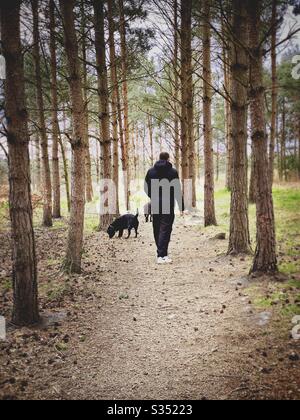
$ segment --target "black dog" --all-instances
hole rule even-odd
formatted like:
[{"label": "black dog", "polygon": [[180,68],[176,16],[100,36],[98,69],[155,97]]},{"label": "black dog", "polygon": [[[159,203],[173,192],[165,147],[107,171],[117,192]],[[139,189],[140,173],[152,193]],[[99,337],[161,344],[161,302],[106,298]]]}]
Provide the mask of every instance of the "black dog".
[{"label": "black dog", "polygon": [[146,223],[148,223],[150,218],[150,220],[151,224],[153,220],[152,211],[151,202],[147,203],[144,207],[144,211],[145,219]]},{"label": "black dog", "polygon": [[127,214],[115,220],[109,227],[107,231],[108,234],[111,240],[114,237],[117,232],[119,232],[119,238],[122,238],[124,231],[124,230],[128,230],[128,235],[126,239],[130,239],[132,229],[134,229],[136,234],[136,239],[138,235],[139,220],[138,219],[139,214],[137,212],[136,216],[129,214]]}]

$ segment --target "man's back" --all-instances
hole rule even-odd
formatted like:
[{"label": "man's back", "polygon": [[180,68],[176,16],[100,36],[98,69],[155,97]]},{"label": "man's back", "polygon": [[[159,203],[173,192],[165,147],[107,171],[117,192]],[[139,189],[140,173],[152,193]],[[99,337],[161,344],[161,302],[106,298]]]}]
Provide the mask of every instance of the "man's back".
[{"label": "man's back", "polygon": [[170,243],[172,230],[175,217],[175,199],[177,201],[181,211],[183,211],[183,200],[180,180],[177,170],[173,168],[171,163],[169,161],[170,157],[168,153],[160,153],[160,159],[147,173],[145,181],[145,191],[151,200],[153,219],[153,228],[155,240],[157,247],[158,264],[167,264],[172,262],[168,255],[169,243]]},{"label": "man's back", "polygon": [[[166,208],[170,207],[170,213],[174,213],[175,203],[175,199],[178,204],[181,211],[183,211],[183,200],[181,186],[179,178],[179,175],[177,171],[168,160],[159,160],[148,172],[145,181],[145,190],[147,194],[151,199],[152,203],[152,208],[154,209],[159,207],[159,212],[162,213],[162,208]],[[168,202],[163,202],[164,199],[168,200],[170,196],[170,206]],[[167,181],[166,185],[162,185],[162,181]],[[159,188],[153,188],[159,186]]]}]

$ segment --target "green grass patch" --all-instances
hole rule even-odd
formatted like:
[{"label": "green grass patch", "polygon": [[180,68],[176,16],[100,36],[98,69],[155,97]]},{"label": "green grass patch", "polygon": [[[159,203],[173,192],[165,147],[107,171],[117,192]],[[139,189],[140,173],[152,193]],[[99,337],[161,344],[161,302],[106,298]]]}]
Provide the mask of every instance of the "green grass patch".
[{"label": "green grass patch", "polygon": [[291,280],[287,283],[289,287],[293,287],[297,289],[300,289],[300,280]]},{"label": "green grass patch", "polygon": [[99,226],[99,220],[97,216],[91,215],[92,216],[87,215],[87,216],[85,219],[85,232],[88,233],[92,233],[97,231]]},{"label": "green grass patch", "polygon": [[40,284],[39,289],[40,295],[45,298],[49,301],[56,301],[61,300],[64,296],[64,295],[70,291],[70,285],[66,282],[62,280],[62,283],[56,284],[50,284],[52,283],[46,284]]},{"label": "green grass patch", "polygon": [[300,190],[295,188],[292,188],[287,185],[281,188],[275,187],[273,191],[274,202],[276,207],[289,212],[294,212],[299,213],[300,195]]},{"label": "green grass patch", "polygon": [[12,290],[12,279],[9,278],[5,278],[0,281],[0,290],[2,293],[6,293],[11,290]]},{"label": "green grass patch", "polygon": [[262,284],[258,282],[250,287],[246,291],[249,295],[255,308],[260,311],[263,310],[271,310],[278,314],[281,318],[285,319],[290,318],[296,315],[300,315],[300,308],[299,304],[300,300],[300,281],[296,280],[291,280],[284,283],[279,283],[271,282]]},{"label": "green grass patch", "polygon": [[279,264],[279,266],[280,272],[281,272],[288,275],[292,275],[300,272],[300,259],[299,261],[294,263],[288,262],[283,262]]},{"label": "green grass patch", "polygon": [[256,297],[253,302],[255,307],[259,309],[268,309],[272,307],[272,299],[270,298]]},{"label": "green grass patch", "polygon": [[58,352],[66,352],[68,349],[68,345],[66,343],[62,342],[58,343],[55,346],[55,347]]}]

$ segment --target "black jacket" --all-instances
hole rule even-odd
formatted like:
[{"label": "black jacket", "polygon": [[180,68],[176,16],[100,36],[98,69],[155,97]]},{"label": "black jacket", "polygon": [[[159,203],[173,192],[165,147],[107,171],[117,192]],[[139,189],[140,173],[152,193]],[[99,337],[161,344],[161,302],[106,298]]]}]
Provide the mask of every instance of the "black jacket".
[{"label": "black jacket", "polygon": [[149,170],[146,176],[145,183],[145,192],[151,200],[152,210],[152,214],[174,214],[175,207],[175,203],[177,201],[180,211],[184,211],[184,202],[181,185],[178,172],[169,161],[161,160],[156,163],[154,167]]}]

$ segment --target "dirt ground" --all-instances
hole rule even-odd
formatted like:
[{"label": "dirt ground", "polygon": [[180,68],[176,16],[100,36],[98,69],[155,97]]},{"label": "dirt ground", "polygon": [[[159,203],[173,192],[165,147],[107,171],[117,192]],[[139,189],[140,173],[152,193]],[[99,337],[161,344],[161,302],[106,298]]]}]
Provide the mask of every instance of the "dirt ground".
[{"label": "dirt ground", "polygon": [[[0,399],[300,399],[300,384],[299,365],[300,343],[290,338],[292,323],[283,321],[272,312],[258,311],[253,305],[248,292],[249,282],[247,276],[250,265],[250,258],[230,258],[226,256],[227,241],[213,239],[218,230],[203,230],[200,219],[177,220],[171,248],[174,265],[156,266],[155,251],[150,224],[141,224],[139,239],[109,241],[104,233],[94,233],[87,235],[85,240],[84,271],[81,276],[66,276],[59,271],[66,233],[64,228],[47,231],[41,229],[37,231],[37,241],[40,264],[41,304],[44,324],[38,328],[15,330],[10,325],[7,342],[0,343]],[[0,277],[2,284],[9,275],[8,255],[9,243],[7,234],[1,234]],[[11,291],[7,289],[0,297],[1,312],[8,316],[11,305]]]}]

